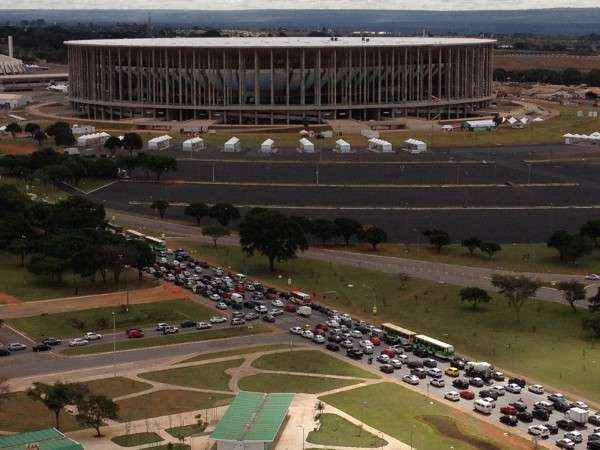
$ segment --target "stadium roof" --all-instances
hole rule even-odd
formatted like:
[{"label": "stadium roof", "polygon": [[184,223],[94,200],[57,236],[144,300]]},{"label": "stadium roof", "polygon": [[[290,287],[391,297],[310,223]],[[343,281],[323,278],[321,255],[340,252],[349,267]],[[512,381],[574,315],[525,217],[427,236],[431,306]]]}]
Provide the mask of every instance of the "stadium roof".
[{"label": "stadium roof", "polygon": [[129,39],[109,39],[65,41],[65,45],[90,46],[131,47],[172,47],[179,48],[184,47],[199,48],[275,48],[348,47],[366,46],[371,47],[400,47],[466,45],[490,44],[497,42],[489,39],[463,38],[419,37],[370,37],[364,40],[360,37],[339,37],[334,40],[327,37],[255,37],[247,38],[233,37],[231,38],[151,38]]},{"label": "stadium roof", "polygon": [[7,56],[7,55],[0,54],[0,75],[18,74],[24,72],[24,66],[21,60]]},{"label": "stadium roof", "polygon": [[34,444],[38,445],[40,450],[83,450],[83,446],[75,441],[68,438],[63,434],[54,428],[50,428],[40,430],[5,436],[0,436],[0,449],[21,450],[25,450],[29,445]]},{"label": "stadium roof", "polygon": [[247,392],[241,391],[230,405],[225,415],[219,422],[211,436],[213,440],[232,441],[241,441],[270,442],[274,441],[285,418],[294,394],[268,394]]}]

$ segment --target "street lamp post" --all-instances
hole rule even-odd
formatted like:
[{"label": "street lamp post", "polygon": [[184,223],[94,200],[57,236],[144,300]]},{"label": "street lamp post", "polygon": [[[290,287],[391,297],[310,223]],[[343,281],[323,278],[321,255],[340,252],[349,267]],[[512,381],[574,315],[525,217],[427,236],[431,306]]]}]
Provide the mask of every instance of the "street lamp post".
[{"label": "street lamp post", "polygon": [[114,375],[116,378],[116,315],[114,311],[112,312],[113,326],[113,369]]},{"label": "street lamp post", "polygon": [[126,283],[126,312],[128,312],[129,308],[130,301],[129,294],[129,288],[128,284],[129,274],[129,270],[130,266],[126,264],[124,267],[125,267]]}]

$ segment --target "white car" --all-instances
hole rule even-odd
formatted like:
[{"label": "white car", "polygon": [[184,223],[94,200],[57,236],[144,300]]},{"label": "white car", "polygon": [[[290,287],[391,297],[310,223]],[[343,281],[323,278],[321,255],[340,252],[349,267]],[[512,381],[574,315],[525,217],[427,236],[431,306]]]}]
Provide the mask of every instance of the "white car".
[{"label": "white car", "polygon": [[70,341],[69,342],[69,347],[85,346],[89,344],[89,341],[83,338],[75,338]]},{"label": "white car", "polygon": [[534,402],[534,408],[540,408],[545,409],[549,411],[552,411],[554,408],[554,406],[552,402],[546,401],[536,401],[538,402]]},{"label": "white car", "polygon": [[255,311],[260,314],[264,314],[268,312],[268,308],[266,306],[262,305],[258,305],[255,307]]},{"label": "white car", "polygon": [[440,379],[434,378],[430,380],[429,384],[435,387],[441,388],[445,387],[445,381],[442,379]]},{"label": "white car", "polygon": [[311,339],[311,341],[314,337],[314,333],[310,330],[305,330],[302,332],[302,336],[307,339]]},{"label": "white car", "polygon": [[363,337],[363,335],[361,331],[355,329],[350,332],[351,337],[359,339]]},{"label": "white car", "polygon": [[517,394],[521,393],[522,389],[522,387],[521,386],[514,383],[510,383],[505,386],[505,390],[511,393]]},{"label": "white car", "polygon": [[398,369],[402,368],[403,364],[402,361],[396,358],[392,358],[394,359],[389,360],[389,364],[390,364],[395,368],[393,369]]},{"label": "white car", "polygon": [[226,303],[222,302],[218,302],[216,305],[216,308],[220,310],[224,310],[228,309],[228,307]]},{"label": "white car", "polygon": [[504,396],[506,393],[504,386],[500,385],[495,385],[490,388],[496,392],[498,396]]},{"label": "white car", "polygon": [[161,331],[165,328],[169,326],[169,324],[165,323],[158,323],[155,328],[156,331]]},{"label": "white car", "polygon": [[354,345],[352,341],[347,339],[340,343],[340,347],[341,346],[347,349],[352,348]]},{"label": "white car", "polygon": [[227,322],[227,318],[223,316],[212,316],[209,321],[210,323],[215,324]]},{"label": "white car", "polygon": [[212,328],[212,324],[208,322],[197,322],[196,327],[197,330],[209,329]]},{"label": "white car", "polygon": [[336,329],[340,327],[339,322],[335,320],[328,320],[325,324],[331,328],[332,328]]},{"label": "white car", "polygon": [[402,379],[403,382],[413,385],[418,385],[419,383],[420,382],[418,377],[414,375],[406,374],[408,375],[403,376]]},{"label": "white car", "polygon": [[276,298],[277,299],[272,300],[271,305],[274,307],[282,308],[284,305],[284,304],[281,300]]},{"label": "white car", "polygon": [[581,401],[578,401],[574,402],[574,407],[580,408],[586,410],[586,411],[589,410],[589,407],[585,402]]},{"label": "white car", "polygon": [[600,275],[596,274],[589,274],[585,276],[586,281],[587,280],[596,281],[600,281]]},{"label": "white car", "polygon": [[431,368],[427,369],[427,375],[431,377],[432,378],[438,379],[442,378],[443,374],[443,373],[440,368],[435,367],[437,368]]},{"label": "white car", "polygon": [[313,342],[315,342],[317,344],[321,344],[325,343],[326,340],[324,336],[319,334],[318,334],[313,337]]},{"label": "white car", "polygon": [[20,343],[11,343],[6,346],[6,347],[9,351],[13,352],[14,351],[19,351],[24,350],[28,347],[24,344]]},{"label": "white car", "polygon": [[301,335],[303,331],[302,327],[296,326],[289,329],[290,333],[297,335]]},{"label": "white car", "polygon": [[495,408],[496,406],[496,402],[493,398],[489,397],[484,397],[483,400],[484,400],[490,404],[491,404],[492,408]]},{"label": "white car", "polygon": [[102,339],[103,336],[101,334],[93,332],[87,332],[83,337],[83,339],[90,341],[98,340]]},{"label": "white car", "polygon": [[450,401],[457,402],[460,400],[460,394],[456,391],[450,391],[446,393],[445,392],[444,398]]},{"label": "white car", "polygon": [[285,314],[284,313],[283,309],[279,308],[273,308],[272,310],[271,308],[270,314],[275,317],[279,316],[283,314]]},{"label": "white car", "polygon": [[377,357],[377,361],[378,361],[385,364],[389,363],[390,359],[388,355],[384,354],[379,354]]},{"label": "white car", "polygon": [[363,346],[362,349],[364,354],[373,354],[374,352],[374,347],[372,346]]},{"label": "white car", "polygon": [[404,363],[406,363],[407,362],[409,358],[408,355],[404,354],[399,354],[401,355],[396,355],[396,358],[400,360]]},{"label": "white car", "polygon": [[536,436],[542,438],[546,438],[550,436],[550,432],[548,428],[543,425],[537,424],[536,425],[532,425],[528,427],[528,433],[534,436]]},{"label": "white car", "polygon": [[528,387],[528,391],[533,393],[536,394],[543,394],[544,392],[544,388],[543,386],[538,384],[533,384],[535,385],[529,385]]},{"label": "white car", "polygon": [[571,432],[566,432],[564,436],[566,439],[570,439],[572,441],[576,443],[579,443],[583,442],[583,436],[581,432],[577,431],[569,431]]},{"label": "white car", "polygon": [[368,347],[373,347],[373,345],[371,341],[369,340],[363,340],[359,342],[359,346],[363,348]]}]

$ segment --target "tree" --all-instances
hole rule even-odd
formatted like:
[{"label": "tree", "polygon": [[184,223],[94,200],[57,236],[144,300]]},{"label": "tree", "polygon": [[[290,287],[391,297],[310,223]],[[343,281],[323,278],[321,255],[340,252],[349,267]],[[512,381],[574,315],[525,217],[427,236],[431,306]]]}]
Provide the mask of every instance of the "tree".
[{"label": "tree", "polygon": [[125,133],[122,143],[123,148],[129,151],[130,155],[132,155],[134,151],[138,151],[142,149],[144,144],[142,139],[139,134],[134,132]]},{"label": "tree", "polygon": [[387,236],[386,232],[382,229],[374,226],[371,226],[362,232],[361,240],[369,243],[372,247],[374,251],[378,251],[378,245],[387,241]]},{"label": "tree", "polygon": [[151,205],[151,209],[157,211],[159,214],[161,219],[164,219],[165,214],[170,205],[168,201],[162,200],[155,200]]},{"label": "tree", "polygon": [[584,318],[582,323],[584,330],[591,331],[594,337],[600,337],[600,312],[596,312]]},{"label": "tree", "polygon": [[81,394],[81,388],[79,385],[67,384],[58,381],[51,385],[38,382],[34,382],[32,387],[27,390],[27,394],[32,400],[41,402],[44,406],[54,414],[55,420],[56,428],[60,430],[60,415],[67,405],[73,404]]},{"label": "tree", "polygon": [[358,238],[361,235],[362,227],[360,223],[353,219],[347,218],[334,218],[334,223],[337,228],[339,235],[343,237],[346,246],[349,246],[350,240],[354,237]]},{"label": "tree", "polygon": [[482,242],[479,238],[475,237],[472,237],[462,240],[461,244],[462,246],[467,248],[468,250],[470,255],[473,256],[475,250],[479,248],[481,246]]},{"label": "tree", "polygon": [[593,249],[593,243],[589,236],[578,234],[571,234],[564,230],[560,230],[553,233],[547,241],[547,247],[554,248],[559,252],[561,262],[566,262],[575,263],[577,259],[590,254]]},{"label": "tree", "polygon": [[430,230],[425,230],[422,234],[429,239],[430,244],[436,248],[437,253],[441,253],[442,248],[450,244],[451,242],[448,232],[438,229],[432,229]]},{"label": "tree", "polygon": [[147,242],[139,240],[132,240],[127,242],[128,247],[127,254],[129,255],[134,267],[138,270],[138,278],[141,282],[143,278],[143,270],[153,264],[156,258],[153,250]]},{"label": "tree", "polygon": [[103,205],[91,201],[85,198],[74,196],[56,203],[50,211],[50,216],[47,220],[51,231],[62,230],[103,229],[106,227],[106,213]]},{"label": "tree", "polygon": [[496,252],[501,251],[502,247],[498,244],[493,242],[484,242],[480,244],[479,248],[483,253],[487,254],[489,259],[493,259],[492,258]]},{"label": "tree", "polygon": [[122,142],[119,138],[114,136],[110,136],[105,142],[104,144],[104,148],[108,150],[114,155],[117,150],[122,147]]},{"label": "tree", "polygon": [[217,220],[222,226],[227,227],[229,223],[240,218],[240,214],[237,208],[231,204],[225,203],[217,203],[211,207],[208,214],[210,218]]},{"label": "tree", "polygon": [[584,284],[574,280],[564,281],[558,283],[557,288],[563,292],[565,299],[569,304],[575,313],[576,309],[575,303],[586,299],[586,293]]},{"label": "tree", "polygon": [[537,280],[533,280],[523,276],[499,275],[493,275],[491,281],[492,285],[498,289],[500,294],[504,296],[507,299],[509,307],[514,309],[517,317],[517,321],[520,321],[520,311],[526,300],[534,296],[542,284]]},{"label": "tree", "polygon": [[188,205],[185,209],[185,213],[186,215],[195,219],[198,225],[200,225],[201,220],[209,214],[209,207],[204,203],[193,203]]},{"label": "tree", "polygon": [[333,221],[326,219],[320,218],[322,219],[316,219],[312,221],[311,234],[320,239],[323,245],[324,245],[329,241],[333,239],[338,235],[338,231],[337,227]]},{"label": "tree", "polygon": [[43,183],[47,185],[57,185],[68,181],[72,179],[73,174],[69,168],[65,165],[60,165],[56,164],[45,167],[35,172],[35,177],[39,179]]},{"label": "tree", "polygon": [[491,299],[490,295],[485,290],[478,287],[466,287],[461,289],[459,294],[462,302],[468,302],[472,304],[473,310],[477,309],[478,303],[490,303]]},{"label": "tree", "polygon": [[230,236],[230,231],[226,228],[220,225],[209,225],[202,228],[202,235],[212,237],[214,246],[217,247],[217,242],[219,238],[223,237]]},{"label": "tree", "polygon": [[269,209],[255,208],[247,213],[239,225],[240,243],[244,252],[251,257],[256,251],[269,259],[269,269],[274,272],[274,261],[280,262],[296,258],[297,252],[308,249],[308,243],[304,234],[298,223],[278,212]]},{"label": "tree", "polygon": [[19,124],[15,122],[10,122],[6,127],[6,131],[10,133],[11,133],[12,137],[15,138],[16,134],[22,132],[22,128]]},{"label": "tree", "polygon": [[30,122],[25,125],[24,130],[28,133],[29,133],[32,138],[33,138],[36,132],[42,129],[40,127],[37,123]]},{"label": "tree", "polygon": [[43,130],[39,129],[34,133],[33,138],[38,144],[39,145],[41,146],[43,142],[47,139],[47,135],[46,134]]},{"label": "tree", "polygon": [[152,172],[155,176],[155,180],[158,182],[163,174],[168,172],[177,170],[177,161],[173,158],[168,156],[158,155],[144,155],[139,157],[139,165],[144,168],[148,172]]},{"label": "tree", "polygon": [[31,244],[29,239],[24,235],[14,240],[9,244],[8,248],[9,252],[20,257],[20,265],[24,266],[25,257],[31,249]]},{"label": "tree", "polygon": [[580,234],[587,236],[593,240],[595,247],[600,247],[600,220],[592,220],[594,221],[589,221],[584,224],[580,229]]},{"label": "tree", "polygon": [[105,425],[105,419],[117,419],[118,405],[110,398],[103,395],[85,395],[78,400],[76,404],[77,408],[77,414],[76,418],[79,423],[86,427],[91,427],[95,429],[97,437],[101,437],[100,428],[101,426]]}]

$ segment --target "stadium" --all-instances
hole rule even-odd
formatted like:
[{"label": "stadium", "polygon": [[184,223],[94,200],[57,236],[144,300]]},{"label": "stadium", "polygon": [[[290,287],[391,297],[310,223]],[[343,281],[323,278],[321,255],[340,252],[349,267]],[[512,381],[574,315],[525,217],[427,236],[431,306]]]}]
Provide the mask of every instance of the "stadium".
[{"label": "stadium", "polygon": [[265,124],[320,123],[327,119],[381,120],[407,116],[452,118],[468,115],[487,105],[492,96],[493,54],[494,40],[462,38],[352,37],[275,37],[271,38],[177,38],[67,41],[69,57],[70,101],[76,114],[95,119],[152,118],[160,120],[210,119],[223,124]]}]

